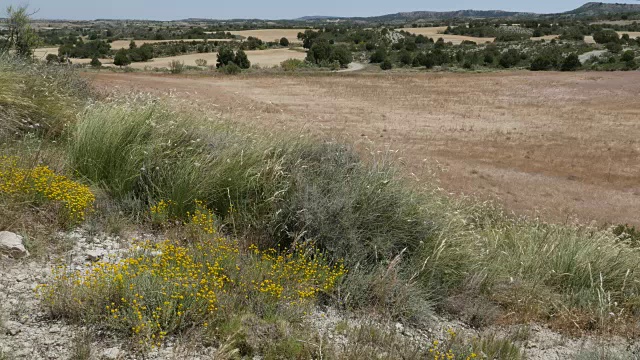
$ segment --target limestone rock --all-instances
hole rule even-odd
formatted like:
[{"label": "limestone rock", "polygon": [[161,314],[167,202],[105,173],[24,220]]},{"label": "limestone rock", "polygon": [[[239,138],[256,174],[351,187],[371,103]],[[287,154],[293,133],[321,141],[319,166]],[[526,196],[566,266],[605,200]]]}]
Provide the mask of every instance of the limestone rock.
[{"label": "limestone rock", "polygon": [[0,231],[0,252],[8,255],[13,258],[22,258],[28,256],[29,252],[25,248],[22,241],[22,237],[14,233],[5,231]]}]

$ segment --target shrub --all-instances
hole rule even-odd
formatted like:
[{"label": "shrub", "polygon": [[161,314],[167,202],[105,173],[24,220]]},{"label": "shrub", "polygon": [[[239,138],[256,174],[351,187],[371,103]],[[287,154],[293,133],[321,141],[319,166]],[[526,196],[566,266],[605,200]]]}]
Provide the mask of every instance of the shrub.
[{"label": "shrub", "polygon": [[91,60],[90,65],[91,66],[95,68],[98,68],[102,66],[102,64],[99,60],[99,59],[95,57]]},{"label": "shrub", "polygon": [[556,63],[555,59],[548,56],[542,55],[540,55],[533,60],[530,66],[530,70],[533,71],[544,71],[553,69],[556,65]]},{"label": "shrub", "polygon": [[239,66],[232,62],[227,65],[219,69],[225,74],[228,75],[236,75],[241,73],[243,71],[242,70]]},{"label": "shrub", "polygon": [[385,48],[379,47],[370,57],[370,62],[373,63],[380,63],[384,62],[387,58],[387,52]]},{"label": "shrub", "polygon": [[55,54],[47,54],[45,60],[47,64],[51,64],[60,62],[58,56]]},{"label": "shrub", "polygon": [[172,74],[179,74],[183,72],[185,68],[184,63],[184,62],[177,60],[172,60],[169,64],[169,69]]},{"label": "shrub", "polygon": [[294,71],[301,68],[305,67],[305,62],[301,60],[297,59],[289,59],[284,61],[280,64],[280,65],[283,70],[288,71]]},{"label": "shrub", "polygon": [[621,44],[617,42],[611,42],[606,44],[606,49],[612,53],[617,54],[621,52],[622,52],[623,48]]},{"label": "shrub", "polygon": [[380,68],[383,70],[391,70],[393,67],[393,65],[389,59],[385,59],[380,65]]},{"label": "shrub", "polygon": [[635,52],[632,50],[626,50],[621,57],[621,61],[626,62],[627,62],[631,61],[635,59]]},{"label": "shrub", "polygon": [[226,46],[224,46],[219,49],[217,57],[217,63],[215,67],[220,68],[227,65],[232,62],[234,62],[236,56],[235,55],[234,51],[230,48]]},{"label": "shrub", "polygon": [[618,43],[620,39],[619,40],[619,36],[617,32],[612,30],[602,30],[600,31],[596,31],[593,35],[594,41],[599,44]]},{"label": "shrub", "polygon": [[20,202],[24,204],[61,203],[61,218],[67,224],[76,224],[85,220],[87,214],[91,209],[96,198],[88,187],[73,181],[61,175],[56,174],[46,166],[37,166],[31,169],[19,166],[17,158],[0,157],[0,197],[9,197],[15,202]]},{"label": "shrub", "polygon": [[289,41],[286,37],[282,37],[279,42],[280,46],[287,47],[290,45]]},{"label": "shrub", "polygon": [[577,54],[569,54],[563,61],[561,65],[561,71],[574,71],[580,68],[582,65]]},{"label": "shrub", "polygon": [[115,54],[114,61],[114,65],[122,67],[131,64],[131,61],[127,55],[127,54],[126,50],[122,49]]},{"label": "shrub", "polygon": [[235,56],[235,60],[232,62],[236,65],[241,69],[248,69],[252,66],[246,54],[243,50],[238,50]]},{"label": "shrub", "polygon": [[399,60],[402,65],[412,65],[413,63],[413,58],[410,52],[406,50],[402,50],[399,54]]},{"label": "shrub", "polygon": [[268,317],[278,313],[282,307],[306,309],[305,304],[313,303],[318,293],[330,293],[346,269],[340,265],[330,266],[325,258],[313,248],[301,248],[282,255],[273,250],[260,251],[255,245],[244,251],[237,242],[217,235],[209,230],[211,223],[199,224],[202,239],[192,244],[183,245],[167,240],[158,244],[142,243],[128,253],[124,259],[116,263],[100,262],[84,273],[63,268],[55,269],[53,282],[39,289],[42,301],[54,317],[61,317],[82,323],[98,324],[127,335],[145,347],[160,346],[166,337],[189,330],[214,328],[225,325],[224,321],[233,314],[252,313]]},{"label": "shrub", "polygon": [[521,56],[518,50],[513,49],[509,49],[500,56],[499,62],[500,66],[504,67],[505,68],[510,68],[515,66],[519,64],[521,57]]},{"label": "shrub", "polygon": [[202,67],[206,67],[207,65],[207,60],[203,59],[196,59],[195,62],[197,66]]}]

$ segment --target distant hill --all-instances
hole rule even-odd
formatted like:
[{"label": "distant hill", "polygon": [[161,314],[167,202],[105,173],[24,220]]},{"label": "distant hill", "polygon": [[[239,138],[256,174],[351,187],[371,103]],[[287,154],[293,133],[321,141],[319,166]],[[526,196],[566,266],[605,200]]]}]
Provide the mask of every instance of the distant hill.
[{"label": "distant hill", "polygon": [[403,12],[371,17],[345,17],[323,16],[306,16],[295,20],[310,21],[335,20],[367,21],[380,22],[406,22],[422,20],[442,20],[458,18],[506,18],[529,17],[552,15],[593,16],[620,13],[640,12],[640,4],[627,4],[590,2],[576,9],[558,14],[537,14],[529,12],[516,12],[497,10],[463,10],[443,12],[429,11],[423,11]]},{"label": "distant hill", "polygon": [[592,16],[611,14],[620,13],[625,13],[640,12],[640,4],[632,4],[610,3],[590,2],[574,10],[567,12],[563,14],[575,15]]}]

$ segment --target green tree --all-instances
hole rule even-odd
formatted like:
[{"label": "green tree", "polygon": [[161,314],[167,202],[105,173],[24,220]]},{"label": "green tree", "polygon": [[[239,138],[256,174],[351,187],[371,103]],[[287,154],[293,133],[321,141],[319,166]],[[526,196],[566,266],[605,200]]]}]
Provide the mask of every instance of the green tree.
[{"label": "green tree", "polygon": [[286,47],[288,47],[290,44],[289,40],[285,37],[282,37],[279,42],[281,46]]},{"label": "green tree", "polygon": [[115,54],[114,61],[114,65],[122,67],[131,64],[131,61],[127,54],[127,52],[125,49],[121,49]]},{"label": "green tree", "polygon": [[574,53],[567,56],[563,61],[561,65],[561,71],[574,71],[580,68],[581,67],[581,63],[577,54]]},{"label": "green tree", "polygon": [[373,63],[382,63],[387,57],[387,52],[385,48],[383,47],[379,47],[370,57],[370,62]]},{"label": "green tree", "polygon": [[35,31],[31,26],[31,16],[34,14],[28,12],[28,8],[26,5],[14,8],[13,6],[9,6],[6,10],[7,19],[6,20],[6,40],[3,47],[0,48],[0,52],[6,52],[11,50],[15,50],[16,54],[23,57],[29,57],[33,55],[33,50],[39,45],[40,41]]},{"label": "green tree", "polygon": [[239,50],[236,54],[233,62],[239,67],[242,69],[248,69],[251,67],[251,63],[248,58],[246,54],[243,50]]},{"label": "green tree", "polygon": [[235,57],[234,51],[230,48],[226,46],[224,46],[219,49],[217,57],[217,63],[215,67],[220,68],[234,61],[236,56]]},{"label": "green tree", "polygon": [[353,62],[353,57],[351,52],[347,46],[343,45],[336,45],[338,46],[333,46],[329,60],[333,62],[338,61],[341,67],[347,67],[349,63]]},{"label": "green tree", "polygon": [[404,49],[402,50],[401,50],[398,56],[398,59],[402,65],[412,65],[413,61],[413,59],[412,55],[408,50]]},{"label": "green tree", "polygon": [[133,40],[132,39],[129,45],[129,49],[132,50],[137,48],[137,45],[135,41]]},{"label": "green tree", "polygon": [[616,43],[619,42],[619,37],[617,32],[612,30],[603,30],[599,31],[596,31],[593,35],[594,41],[599,44],[607,44],[612,42]]},{"label": "green tree", "polygon": [[91,60],[90,65],[91,66],[95,68],[98,68],[102,66],[102,64],[97,57],[95,57]]}]

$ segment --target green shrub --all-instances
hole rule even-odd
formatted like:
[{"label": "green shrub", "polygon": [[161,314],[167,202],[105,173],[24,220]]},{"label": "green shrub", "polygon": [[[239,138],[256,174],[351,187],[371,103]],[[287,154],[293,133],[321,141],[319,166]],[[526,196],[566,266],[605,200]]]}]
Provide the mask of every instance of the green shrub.
[{"label": "green shrub", "polygon": [[220,68],[220,70],[223,74],[230,75],[237,75],[241,73],[242,71],[241,67],[232,62],[227,65]]},{"label": "green shrub", "polygon": [[286,37],[282,37],[279,42],[280,45],[284,47],[288,47],[289,45],[289,41]]},{"label": "green shrub", "polygon": [[280,64],[280,65],[283,70],[288,71],[294,71],[298,69],[304,68],[307,64],[303,61],[298,59],[289,59],[284,61]]},{"label": "green shrub", "polygon": [[580,68],[582,65],[577,54],[569,54],[563,61],[561,65],[561,71],[574,71]]},{"label": "green shrub", "polygon": [[91,66],[95,68],[100,68],[102,65],[98,58],[95,57],[91,60],[90,65]]},{"label": "green shrub", "polygon": [[381,69],[387,71],[385,70],[390,70],[393,68],[393,64],[392,63],[389,59],[385,59],[380,65],[380,67]]}]

